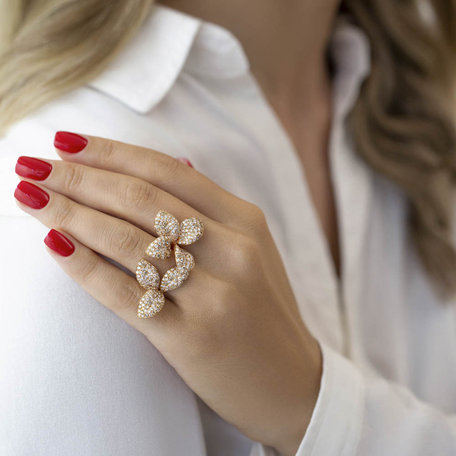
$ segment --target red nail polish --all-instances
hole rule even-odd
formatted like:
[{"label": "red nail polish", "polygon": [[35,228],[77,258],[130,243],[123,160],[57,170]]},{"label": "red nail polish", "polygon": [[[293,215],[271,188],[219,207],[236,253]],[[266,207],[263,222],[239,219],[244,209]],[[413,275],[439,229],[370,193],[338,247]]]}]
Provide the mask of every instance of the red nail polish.
[{"label": "red nail polish", "polygon": [[40,209],[46,206],[49,200],[49,194],[43,190],[35,185],[26,181],[21,181],[17,186],[14,193],[15,198],[22,203],[34,209]]},{"label": "red nail polish", "polygon": [[183,157],[178,157],[177,160],[178,160],[188,165],[188,166],[193,168],[193,166],[189,160],[187,158]]},{"label": "red nail polish", "polygon": [[59,255],[67,257],[73,253],[75,249],[74,245],[69,239],[59,232],[53,229],[51,229],[45,238],[44,243],[51,249],[59,254]]},{"label": "red nail polish", "polygon": [[55,135],[54,142],[54,146],[59,149],[66,152],[71,153],[75,153],[79,152],[85,148],[89,140],[81,136],[74,133],[63,131],[58,131]]},{"label": "red nail polish", "polygon": [[52,165],[42,160],[31,157],[24,156],[20,156],[17,161],[15,171],[18,175],[24,177],[41,181],[48,177],[52,169]]}]

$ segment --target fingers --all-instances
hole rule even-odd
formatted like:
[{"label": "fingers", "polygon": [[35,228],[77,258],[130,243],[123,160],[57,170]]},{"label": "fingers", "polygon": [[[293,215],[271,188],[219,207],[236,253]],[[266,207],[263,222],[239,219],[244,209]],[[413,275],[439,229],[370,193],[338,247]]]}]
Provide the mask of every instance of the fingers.
[{"label": "fingers", "polygon": [[[40,186],[59,194],[67,196],[71,200],[115,217],[105,221],[106,231],[103,235],[107,241],[112,241],[115,247],[122,243],[131,250],[129,270],[134,262],[133,256],[138,255],[140,246],[135,244],[130,224],[138,227],[143,232],[157,236],[154,225],[155,217],[159,210],[164,209],[176,217],[180,222],[189,217],[199,217],[205,226],[205,235],[195,243],[185,248],[197,258],[201,255],[208,260],[207,269],[212,270],[219,262],[218,257],[204,255],[206,251],[221,252],[226,244],[226,227],[198,212],[172,195],[140,179],[75,163],[70,163],[60,160],[42,160],[31,157],[20,157],[16,166],[16,172],[30,182],[39,183]],[[100,215],[80,208],[77,222],[93,220],[93,226],[78,226],[81,235],[85,235],[81,241],[96,251],[106,243],[102,240],[94,239],[94,243],[100,241],[97,247],[90,242],[89,235],[99,223]],[[71,218],[75,206],[61,200],[62,207],[55,211],[57,219],[51,218],[49,226],[56,226],[67,213]],[[29,170],[44,169],[42,173],[38,174]],[[130,223],[119,224],[119,218]],[[170,260],[165,266],[173,267]],[[118,222],[111,226],[111,220]],[[67,229],[77,229],[74,225]],[[59,226],[66,231],[67,227]]]},{"label": "fingers", "polygon": [[170,337],[177,336],[181,317],[181,311],[174,303],[167,299],[162,309],[154,317],[146,319],[140,319],[137,315],[138,302],[146,291],[138,285],[136,280],[92,251],[66,232],[58,232],[51,230],[45,240],[49,252],[65,272],[77,282],[92,296],[103,305],[115,313],[133,327],[145,334],[155,346],[166,346]]},{"label": "fingers", "polygon": [[[49,166],[47,176],[40,180],[40,184],[73,200],[130,222],[156,236],[157,234],[154,229],[154,219],[159,210],[164,209],[172,214],[180,221],[190,217],[197,217],[201,219],[205,226],[211,226],[212,220],[165,191],[139,178],[95,168],[75,163],[70,163],[60,160],[38,160],[42,163]],[[33,168],[37,160],[31,157],[20,157],[16,169],[19,174],[29,176],[22,167],[21,163],[26,163]]]},{"label": "fingers", "polygon": [[[58,132],[54,143],[60,156],[65,160],[79,163],[106,170],[137,177],[173,195],[206,216],[222,223],[232,223],[232,217],[227,217],[230,212],[227,208],[231,207],[238,198],[221,187],[204,175],[196,170],[168,155],[154,150],[98,137],[86,135],[82,136],[62,132]],[[77,143],[78,147],[69,149],[79,151],[75,153],[65,152],[72,141]]]},{"label": "fingers", "polygon": [[[80,204],[60,194],[22,180],[16,190],[15,195],[22,209],[39,220],[48,227],[63,231],[71,236],[90,249],[112,259],[135,274],[139,259],[146,257],[145,252],[150,243],[157,238],[135,226],[125,221]],[[197,263],[182,287],[166,292],[167,296],[177,305],[191,305],[201,299],[201,289],[211,283],[212,277],[207,271],[213,271],[209,268],[202,267],[198,258]],[[170,269],[176,266],[175,260],[173,256],[164,260],[149,260],[157,268],[161,278]],[[206,254],[203,259],[211,261]]]},{"label": "fingers", "polygon": [[[142,258],[147,247],[155,238],[151,235],[125,221],[121,220],[88,207],[79,204],[60,194],[21,180],[16,190],[15,195],[22,209],[35,217],[48,227],[65,231],[91,249],[114,260],[134,273],[138,261]],[[30,198],[35,205],[30,207]]]}]

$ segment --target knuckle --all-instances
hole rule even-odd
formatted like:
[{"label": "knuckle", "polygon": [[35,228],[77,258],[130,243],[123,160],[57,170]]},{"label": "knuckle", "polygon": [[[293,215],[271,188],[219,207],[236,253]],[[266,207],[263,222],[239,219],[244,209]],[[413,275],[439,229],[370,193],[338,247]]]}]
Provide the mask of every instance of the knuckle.
[{"label": "knuckle", "polygon": [[107,238],[108,242],[109,242],[108,249],[113,252],[118,259],[121,256],[125,256],[125,252],[137,252],[140,246],[141,237],[136,229],[126,223],[126,224],[119,229],[113,230]]},{"label": "knuckle", "polygon": [[113,159],[115,158],[116,144],[115,142],[111,140],[107,140],[103,139],[101,144],[100,151],[99,159],[102,165],[107,165],[112,164]]},{"label": "knuckle", "polygon": [[179,173],[180,174],[182,163],[170,156],[164,155],[160,157],[159,164],[162,177],[163,175],[167,179],[171,178],[172,179],[178,177]]},{"label": "knuckle", "polygon": [[154,200],[156,197],[156,193],[153,189],[152,186],[146,183],[138,181],[133,181],[128,183],[125,188],[121,195],[121,201],[124,205],[129,206],[133,206],[137,208],[141,208],[148,207],[154,204]]},{"label": "knuckle", "polygon": [[249,231],[255,233],[260,233],[264,232],[267,228],[267,222],[266,217],[262,209],[256,205],[251,203],[247,203],[246,211],[245,212]]},{"label": "knuckle", "polygon": [[233,244],[235,247],[231,251],[231,255],[235,257],[231,259],[238,269],[239,268],[245,269],[253,267],[257,264],[260,258],[260,250],[258,245],[255,239],[247,235],[242,234],[238,234],[235,239]]},{"label": "knuckle", "polygon": [[55,213],[54,218],[55,223],[57,227],[64,228],[72,225],[75,218],[74,215],[74,204],[69,201],[67,201],[60,205],[59,205],[58,209]]},{"label": "knuckle", "polygon": [[94,255],[90,255],[90,257],[85,261],[79,264],[77,269],[76,274],[80,281],[87,284],[93,281],[95,277],[98,263],[98,258]]},{"label": "knuckle", "polygon": [[70,164],[67,168],[64,174],[64,180],[63,184],[65,189],[70,193],[73,193],[79,190],[83,184],[84,176],[83,171],[81,167],[73,164]]},{"label": "knuckle", "polygon": [[255,224],[260,226],[266,224],[266,217],[262,209],[256,205],[252,205],[249,209],[249,213],[251,214],[252,220],[253,220]]},{"label": "knuckle", "polygon": [[[136,309],[138,305],[141,295],[140,291],[136,283],[132,283],[131,281],[126,282],[128,283],[117,284],[116,289],[116,297],[115,302],[112,303],[113,310],[118,309]],[[146,290],[143,290],[144,293]]]}]

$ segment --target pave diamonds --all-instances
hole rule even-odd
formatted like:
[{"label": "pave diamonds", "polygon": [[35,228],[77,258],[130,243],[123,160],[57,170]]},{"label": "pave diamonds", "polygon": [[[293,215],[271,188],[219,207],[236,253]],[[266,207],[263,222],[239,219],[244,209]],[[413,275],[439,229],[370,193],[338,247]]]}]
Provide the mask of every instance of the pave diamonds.
[{"label": "pave diamonds", "polygon": [[186,270],[190,271],[195,265],[194,257],[188,252],[177,245],[175,247],[175,255],[176,265],[180,268],[186,269]]},{"label": "pave diamonds", "polygon": [[195,265],[194,257],[188,252],[181,248],[176,244],[175,247],[175,253],[176,267],[169,269],[164,275],[161,281],[160,288],[163,291],[168,291],[173,290],[181,286],[184,281],[188,278],[190,271]]},{"label": "pave diamonds", "polygon": [[161,310],[165,303],[165,298],[162,291],[157,290],[153,289],[149,289],[143,296],[140,301],[138,306],[137,313],[138,318],[149,318],[155,315]]},{"label": "pave diamonds", "polygon": [[180,233],[178,238],[177,243],[181,245],[188,245],[193,243],[200,239],[203,233],[204,229],[203,223],[200,219],[196,218],[189,218],[182,221],[180,225]]},{"label": "pave diamonds", "polygon": [[172,215],[164,210],[160,210],[157,214],[155,218],[155,229],[158,235],[168,238],[171,242],[175,242],[179,236],[179,224],[177,219]]},{"label": "pave diamonds", "polygon": [[173,290],[181,286],[182,284],[187,278],[189,274],[189,271],[185,269],[177,267],[175,267],[168,270],[163,276],[161,281],[160,288],[163,292]]},{"label": "pave diamonds", "polygon": [[177,244],[188,245],[193,243],[200,239],[203,233],[204,229],[202,221],[197,218],[189,218],[182,221],[180,225],[175,217],[163,210],[159,210],[155,219],[155,230],[159,236],[154,241],[150,243],[146,251],[146,255],[159,259],[165,259],[170,257],[172,253],[172,246]]},{"label": "pave diamonds", "polygon": [[159,290],[160,278],[158,271],[151,263],[144,259],[143,259],[138,262],[136,270],[136,278],[141,286],[147,289],[146,293],[144,294],[139,302],[137,310],[137,316],[140,318],[150,318],[157,314],[162,308],[165,303],[165,298],[162,291]]},{"label": "pave diamonds", "polygon": [[202,221],[196,217],[185,219],[179,224],[177,219],[173,215],[161,209],[155,217],[155,229],[158,236],[146,249],[146,254],[151,257],[159,259],[166,259],[170,257],[174,247],[176,266],[166,271],[161,280],[157,269],[145,259],[139,260],[136,271],[136,277],[139,284],[147,290],[138,304],[137,314],[139,318],[150,318],[157,314],[165,304],[164,292],[176,289],[188,278],[190,271],[195,267],[195,261],[193,256],[177,244],[188,245],[200,240],[204,229]]},{"label": "pave diamonds", "polygon": [[147,289],[151,288],[158,289],[160,284],[160,278],[159,273],[156,267],[146,260],[142,259],[138,264],[136,270],[136,277],[138,281],[141,286]]},{"label": "pave diamonds", "polygon": [[146,254],[151,257],[159,259],[165,259],[170,257],[172,253],[171,246],[171,242],[168,238],[160,236],[150,243],[146,251]]}]

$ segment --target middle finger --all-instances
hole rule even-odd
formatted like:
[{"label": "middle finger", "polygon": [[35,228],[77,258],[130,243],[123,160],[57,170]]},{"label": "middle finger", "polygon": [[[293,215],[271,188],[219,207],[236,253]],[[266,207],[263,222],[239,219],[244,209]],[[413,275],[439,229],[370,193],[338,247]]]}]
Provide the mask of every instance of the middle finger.
[{"label": "middle finger", "polygon": [[32,157],[20,157],[16,166],[16,172],[27,179],[33,179],[33,174],[29,170],[38,164],[43,167],[47,166],[47,171],[39,178],[40,184],[75,201],[103,212],[108,213],[127,221],[152,234],[157,236],[154,226],[155,215],[161,208],[175,216],[180,223],[185,218],[198,217],[212,234],[214,224],[220,224],[205,216],[171,194],[139,178],[60,160],[45,160]]}]

